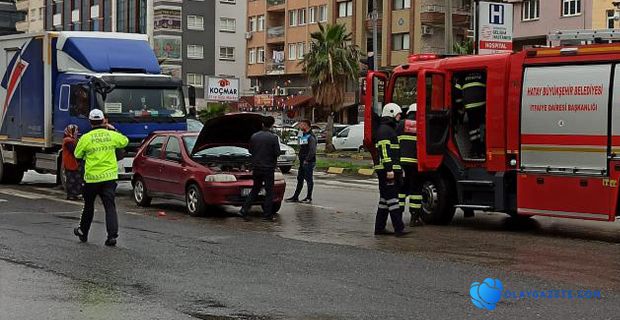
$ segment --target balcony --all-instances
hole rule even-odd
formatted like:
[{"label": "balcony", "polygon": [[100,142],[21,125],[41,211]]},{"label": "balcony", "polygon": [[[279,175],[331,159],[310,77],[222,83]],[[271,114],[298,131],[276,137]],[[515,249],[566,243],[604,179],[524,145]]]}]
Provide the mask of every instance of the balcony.
[{"label": "balcony", "polygon": [[286,4],[286,0],[267,0],[267,10],[270,11],[284,11],[285,9]]},{"label": "balcony", "polygon": [[29,0],[21,0],[16,2],[16,11],[28,13],[29,9]]},{"label": "balcony", "polygon": [[272,27],[267,29],[267,42],[270,43],[282,43],[284,42],[285,28],[284,26],[278,26],[276,27]]},{"label": "balcony", "polygon": [[[437,26],[443,26],[445,23],[445,7],[441,5],[424,5],[421,9],[421,23],[426,25]],[[453,27],[468,27],[470,23],[471,17],[471,13],[470,8],[464,7],[460,8],[456,7],[452,9]]]},{"label": "balcony", "polygon": [[266,64],[266,74],[269,75],[281,75],[285,74],[285,70],[286,70],[284,62],[279,63],[273,62],[271,62]]},{"label": "balcony", "polygon": [[16,30],[22,32],[28,32],[29,30],[29,22],[25,21],[21,21],[16,23]]}]

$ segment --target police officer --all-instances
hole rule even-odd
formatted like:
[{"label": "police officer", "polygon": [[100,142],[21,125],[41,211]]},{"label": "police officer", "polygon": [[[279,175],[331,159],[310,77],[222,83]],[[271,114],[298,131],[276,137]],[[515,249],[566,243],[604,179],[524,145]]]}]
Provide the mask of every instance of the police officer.
[{"label": "police officer", "polygon": [[128,143],[128,138],[117,132],[109,129],[102,111],[94,108],[89,115],[89,119],[92,129],[81,137],[75,149],[75,157],[85,161],[84,185],[84,207],[79,226],[74,229],[74,233],[82,242],[86,242],[94,214],[94,205],[97,195],[101,198],[105,210],[107,235],[106,246],[116,246],[118,234],[118,220],[115,203],[116,180],[118,179],[118,170],[116,150],[126,147]]},{"label": "police officer", "polygon": [[418,172],[417,168],[418,164],[417,153],[417,139],[416,118],[417,104],[414,103],[409,106],[404,120],[399,123],[398,138],[400,149],[400,160],[404,175],[403,181],[399,195],[399,204],[403,213],[408,201],[409,212],[411,216],[410,226],[422,226],[423,222],[421,218],[421,207],[422,197],[420,193],[420,185]]},{"label": "police officer", "polygon": [[379,127],[376,132],[375,139],[375,145],[377,149],[377,157],[375,167],[379,181],[379,188],[380,198],[377,213],[375,227],[375,235],[381,235],[392,234],[385,229],[388,216],[390,216],[394,230],[395,235],[399,237],[407,234],[402,219],[402,210],[400,206],[398,197],[401,177],[401,171],[398,138],[397,135],[397,126],[403,111],[397,104],[389,103],[383,109]]},{"label": "police officer", "polygon": [[461,102],[467,117],[467,127],[470,143],[471,141],[471,156],[475,158],[485,158],[484,134],[486,106],[486,78],[484,73],[480,71],[473,71],[465,74],[459,79],[455,85],[455,89],[461,92],[457,92],[458,97],[457,102]]}]

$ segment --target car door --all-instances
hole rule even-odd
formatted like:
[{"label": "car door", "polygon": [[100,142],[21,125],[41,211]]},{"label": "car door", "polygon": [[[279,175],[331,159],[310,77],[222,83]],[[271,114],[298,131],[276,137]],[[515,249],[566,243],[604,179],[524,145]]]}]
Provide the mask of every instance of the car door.
[{"label": "car door", "polygon": [[348,138],[349,132],[350,130],[351,129],[347,128],[338,133],[334,142],[335,149],[342,150],[347,148]]},{"label": "car door", "polygon": [[161,180],[161,184],[167,194],[182,195],[185,193],[184,186],[185,176],[188,171],[181,152],[182,145],[180,141],[177,137],[171,136],[166,144],[164,155],[164,160],[160,166]]},{"label": "car door", "polygon": [[144,152],[144,156],[142,165],[142,169],[139,173],[143,178],[146,188],[151,192],[160,192],[164,190],[160,182],[161,176],[160,171],[163,160],[162,161],[164,144],[168,138],[167,136],[155,136],[149,143]]}]

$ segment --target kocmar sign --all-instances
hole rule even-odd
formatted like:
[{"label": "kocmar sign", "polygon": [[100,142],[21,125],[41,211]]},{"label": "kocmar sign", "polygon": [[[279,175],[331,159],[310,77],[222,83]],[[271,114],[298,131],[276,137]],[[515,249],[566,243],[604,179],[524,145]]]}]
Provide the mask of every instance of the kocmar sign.
[{"label": "kocmar sign", "polygon": [[239,101],[239,79],[233,78],[211,77],[207,76],[206,79],[207,86],[205,88],[207,100],[212,101]]},{"label": "kocmar sign", "polygon": [[479,14],[478,25],[478,54],[488,54],[508,52],[512,52],[513,46],[513,8],[512,4],[501,3],[480,1],[478,9]]}]

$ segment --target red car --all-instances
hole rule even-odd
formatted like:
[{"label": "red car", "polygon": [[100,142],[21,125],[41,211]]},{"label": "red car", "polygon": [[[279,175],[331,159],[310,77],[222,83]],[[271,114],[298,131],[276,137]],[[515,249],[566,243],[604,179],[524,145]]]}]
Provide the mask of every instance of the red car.
[{"label": "red car", "polygon": [[[204,214],[211,206],[226,205],[241,206],[245,201],[253,185],[250,163],[251,156],[247,148],[251,135],[261,129],[262,115],[247,113],[225,115],[208,121],[200,132],[154,132],[142,145],[133,162],[133,194],[135,202],[140,206],[149,206],[153,197],[174,198],[185,201],[188,213],[193,216]],[[284,176],[279,172],[275,172],[273,212],[279,211],[285,192]],[[262,204],[264,198],[260,195],[254,204]]]}]

